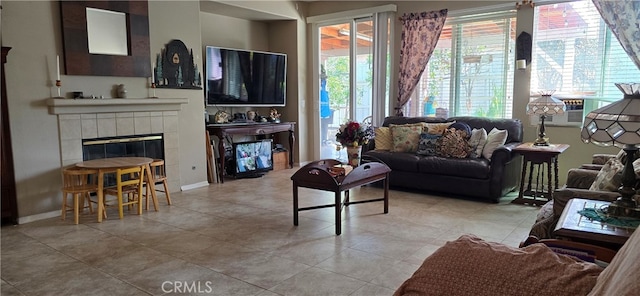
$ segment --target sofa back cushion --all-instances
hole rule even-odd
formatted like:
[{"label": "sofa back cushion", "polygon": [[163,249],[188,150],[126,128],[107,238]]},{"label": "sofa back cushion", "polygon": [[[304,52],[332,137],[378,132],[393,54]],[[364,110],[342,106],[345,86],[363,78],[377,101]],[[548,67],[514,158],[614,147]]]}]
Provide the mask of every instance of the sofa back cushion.
[{"label": "sofa back cushion", "polygon": [[508,136],[505,143],[518,142],[523,142],[523,127],[522,122],[518,119],[497,119],[480,117],[464,116],[459,117],[453,117],[446,119],[449,121],[463,122],[468,124],[472,129],[484,128],[488,132],[495,128],[502,130],[507,130]]},{"label": "sofa back cushion", "polygon": [[451,122],[454,120],[448,120],[443,118],[433,117],[413,117],[393,116],[389,116],[384,119],[382,126],[388,126],[391,124],[400,125],[407,124],[411,124],[423,122],[428,123],[438,123]]},{"label": "sofa back cushion", "polygon": [[523,127],[522,122],[518,119],[498,119],[469,116],[463,116],[446,118],[432,117],[413,117],[389,116],[384,119],[382,126],[388,126],[391,124],[403,124],[424,122],[428,123],[449,122],[460,122],[468,124],[473,130],[473,128],[483,128],[487,131],[491,131],[495,126],[495,128],[508,131],[508,137],[505,143],[518,142],[523,142]]}]

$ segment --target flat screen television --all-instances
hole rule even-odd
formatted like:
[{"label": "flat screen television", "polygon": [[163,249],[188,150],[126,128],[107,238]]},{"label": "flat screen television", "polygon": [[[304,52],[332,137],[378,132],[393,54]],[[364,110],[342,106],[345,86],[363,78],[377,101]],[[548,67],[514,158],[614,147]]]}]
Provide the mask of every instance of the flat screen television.
[{"label": "flat screen television", "polygon": [[249,177],[258,177],[273,169],[272,139],[265,139],[263,140],[233,143],[233,175],[238,178]]},{"label": "flat screen television", "polygon": [[286,100],[286,70],[287,58],[286,54],[269,52],[225,48],[212,46],[206,46],[206,71],[205,96],[206,106],[285,106]]}]

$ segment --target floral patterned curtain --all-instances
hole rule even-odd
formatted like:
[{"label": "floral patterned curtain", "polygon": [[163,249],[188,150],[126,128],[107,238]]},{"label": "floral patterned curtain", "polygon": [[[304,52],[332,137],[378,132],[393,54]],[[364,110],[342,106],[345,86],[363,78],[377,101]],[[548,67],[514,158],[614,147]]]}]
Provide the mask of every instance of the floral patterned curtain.
[{"label": "floral patterned curtain", "polygon": [[447,8],[439,11],[404,14],[400,19],[403,23],[402,34],[402,41],[400,54],[399,77],[399,91],[397,100],[396,115],[402,116],[402,107],[409,101],[410,97],[418,82],[420,77],[428,62],[440,36],[448,12]]},{"label": "floral patterned curtain", "polygon": [[614,1],[608,0],[592,0],[595,6],[598,10],[606,24],[617,38],[625,51],[640,70],[640,0],[618,0]]}]

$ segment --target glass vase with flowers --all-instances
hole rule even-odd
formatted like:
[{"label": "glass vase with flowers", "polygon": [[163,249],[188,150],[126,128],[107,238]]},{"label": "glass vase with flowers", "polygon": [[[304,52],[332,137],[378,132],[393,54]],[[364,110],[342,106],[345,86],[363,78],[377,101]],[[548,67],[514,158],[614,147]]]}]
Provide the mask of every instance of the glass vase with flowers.
[{"label": "glass vase with flowers", "polygon": [[347,122],[341,125],[336,135],[336,140],[342,145],[337,147],[338,151],[342,146],[347,147],[348,163],[353,166],[358,166],[360,162],[362,146],[368,144],[368,141],[373,138],[374,134],[372,126],[367,124],[363,124],[356,121],[348,120]]}]

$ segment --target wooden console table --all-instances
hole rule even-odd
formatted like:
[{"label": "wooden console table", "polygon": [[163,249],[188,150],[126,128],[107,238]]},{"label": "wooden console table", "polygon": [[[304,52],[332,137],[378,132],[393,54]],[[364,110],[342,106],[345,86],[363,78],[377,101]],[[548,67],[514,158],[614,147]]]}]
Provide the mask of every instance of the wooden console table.
[{"label": "wooden console table", "polygon": [[218,143],[218,149],[220,157],[220,167],[218,171],[218,176],[221,183],[224,182],[223,176],[225,169],[225,163],[224,159],[225,151],[223,142],[227,135],[265,135],[283,132],[289,132],[289,167],[293,169],[293,159],[295,138],[294,134],[296,122],[266,123],[257,123],[249,122],[247,123],[236,123],[214,124],[209,124],[205,127],[209,133],[216,136],[220,139]]}]

